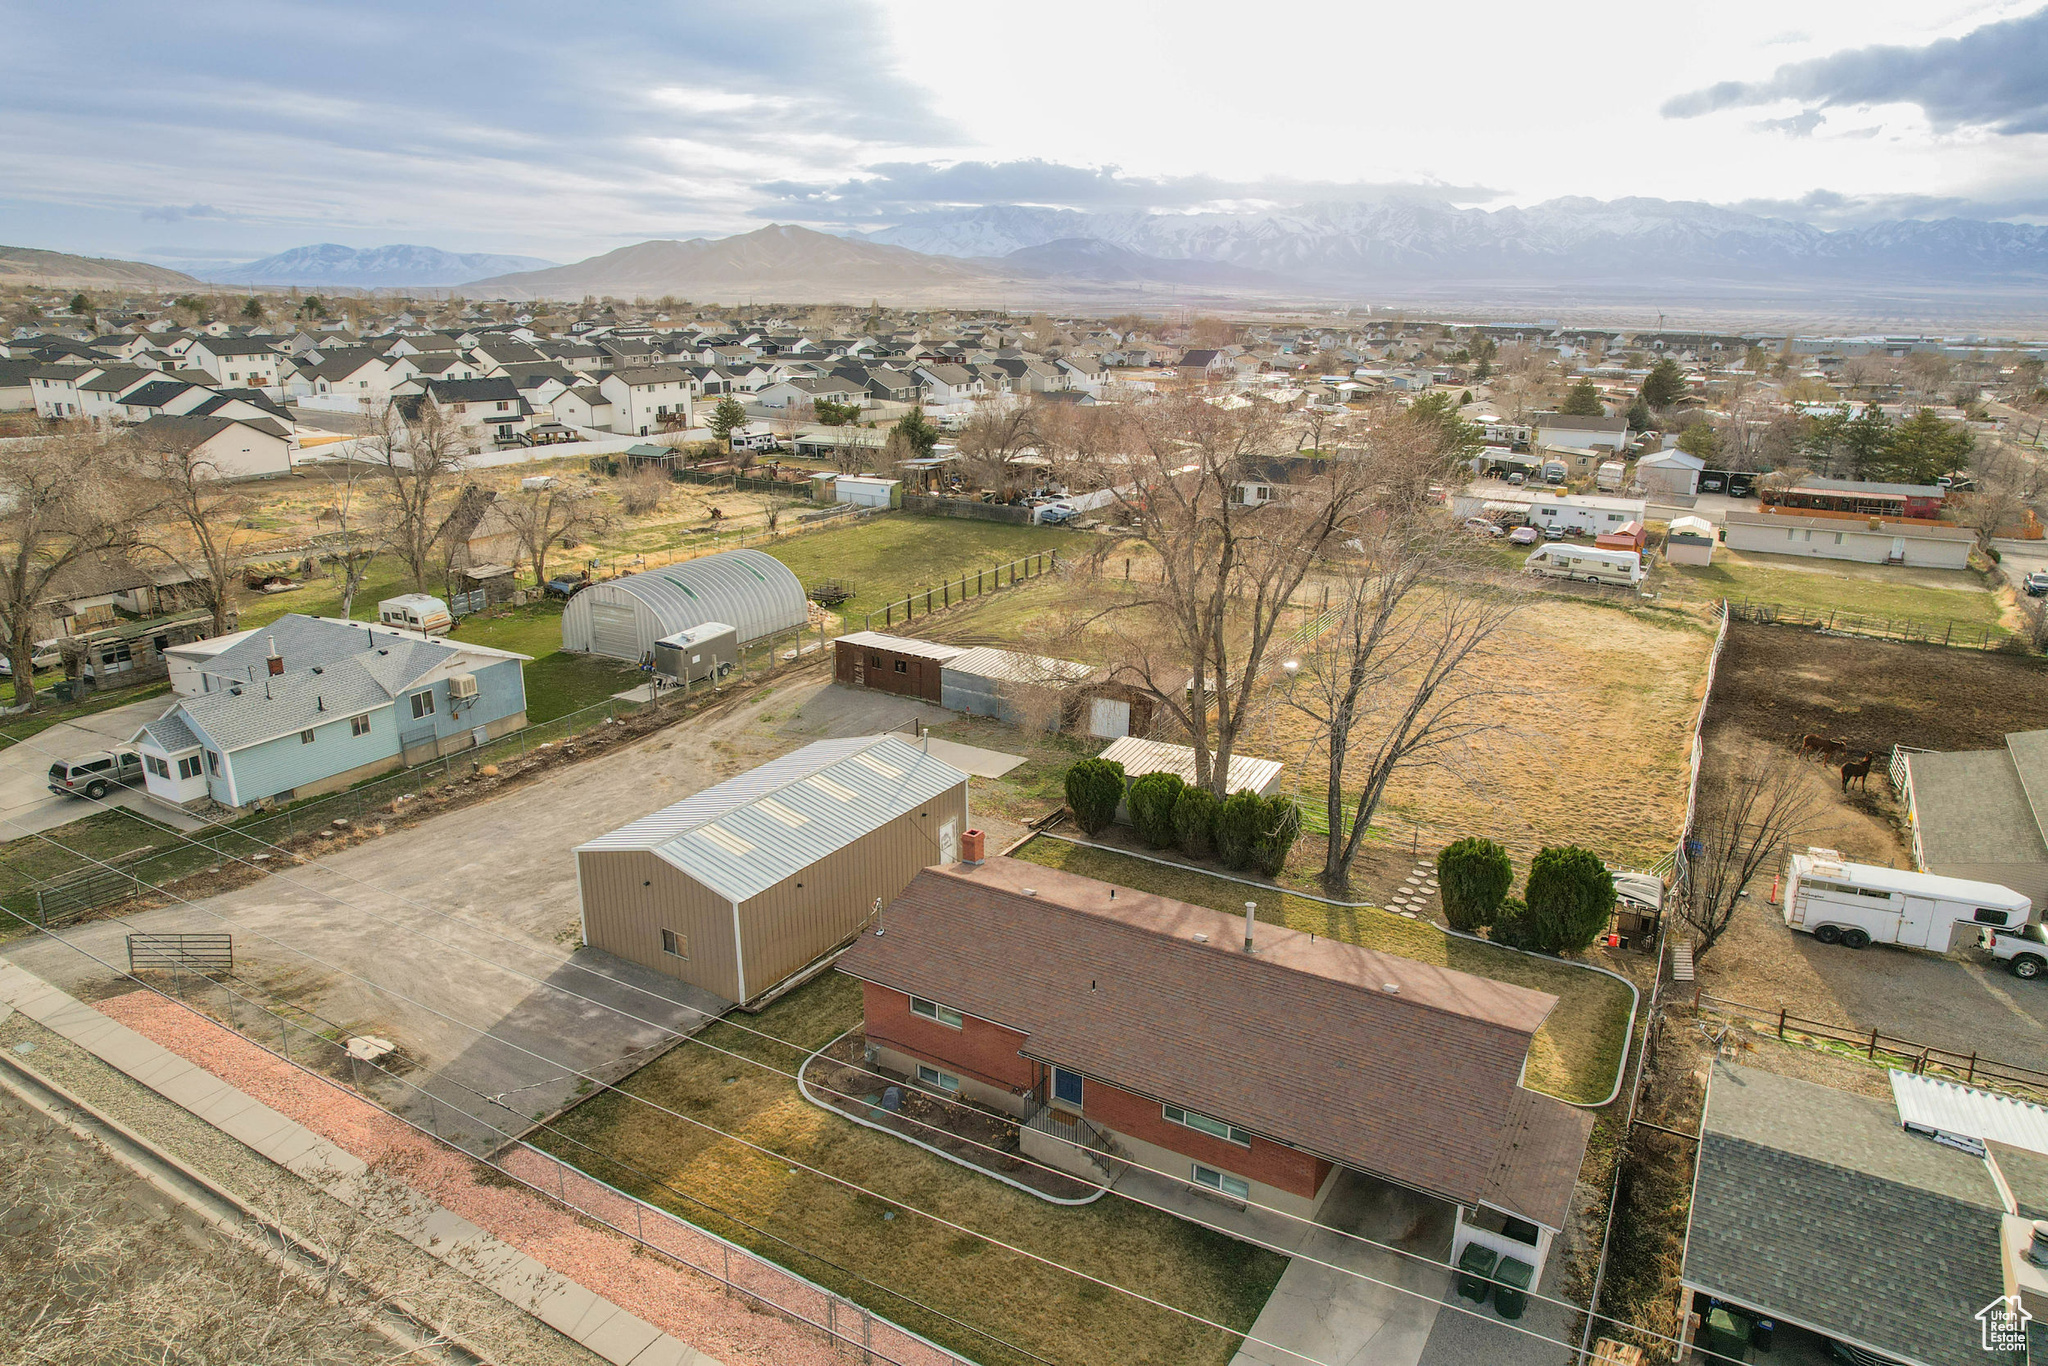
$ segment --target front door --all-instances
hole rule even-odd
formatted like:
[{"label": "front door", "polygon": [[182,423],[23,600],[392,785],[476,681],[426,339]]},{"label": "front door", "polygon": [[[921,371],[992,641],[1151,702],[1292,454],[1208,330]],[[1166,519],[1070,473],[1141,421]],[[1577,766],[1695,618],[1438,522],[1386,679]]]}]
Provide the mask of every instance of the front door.
[{"label": "front door", "polygon": [[1052,1099],[1054,1104],[1079,1110],[1083,1107],[1083,1080],[1080,1074],[1056,1067],[1053,1071]]}]

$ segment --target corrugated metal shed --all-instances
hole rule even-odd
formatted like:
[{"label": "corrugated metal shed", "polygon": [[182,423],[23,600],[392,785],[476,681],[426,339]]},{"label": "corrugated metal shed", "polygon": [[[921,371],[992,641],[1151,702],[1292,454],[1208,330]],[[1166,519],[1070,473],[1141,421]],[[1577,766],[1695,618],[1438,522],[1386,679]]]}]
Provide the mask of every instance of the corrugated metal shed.
[{"label": "corrugated metal shed", "polygon": [[742,644],[804,625],[808,618],[808,601],[801,582],[784,564],[756,549],[734,549],[594,585],[571,598],[563,612],[563,648],[603,653],[638,660],[653,648],[655,641],[715,620],[733,625]]},{"label": "corrugated metal shed", "polygon": [[986,647],[977,647],[966,651],[946,662],[945,673],[988,679],[996,682],[1050,684],[1080,681],[1092,672],[1085,664]]},{"label": "corrugated metal shed", "polygon": [[[1189,784],[1195,780],[1193,748],[1128,736],[1113,741],[1098,757],[1121,763],[1128,779],[1155,772],[1173,773]],[[1276,790],[1284,769],[1282,762],[1234,753],[1230,758],[1226,793],[1248,790],[1263,795],[1270,795]]]},{"label": "corrugated metal shed", "polygon": [[651,850],[726,900],[742,902],[967,780],[967,774],[892,735],[819,741],[580,846],[579,851]]},{"label": "corrugated metal shed", "polygon": [[1995,1142],[2048,1156],[2048,1108],[1970,1086],[1893,1069],[1889,1074],[1901,1126],[1918,1126],[1956,1137]]}]

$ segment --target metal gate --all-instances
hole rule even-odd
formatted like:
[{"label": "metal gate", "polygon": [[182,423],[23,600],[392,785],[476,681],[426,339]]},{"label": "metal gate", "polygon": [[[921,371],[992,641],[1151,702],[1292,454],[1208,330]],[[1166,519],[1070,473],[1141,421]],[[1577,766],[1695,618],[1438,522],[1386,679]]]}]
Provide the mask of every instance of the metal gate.
[{"label": "metal gate", "polygon": [[182,969],[204,973],[231,973],[233,969],[232,934],[224,932],[211,933],[165,934],[131,934],[126,937],[131,972],[147,968]]},{"label": "metal gate", "polygon": [[448,600],[451,615],[457,619],[483,611],[488,606],[486,590],[480,588],[464,593],[452,594]]},{"label": "metal gate", "polygon": [[592,649],[595,653],[637,662],[641,655],[636,610],[634,605],[593,602],[591,606]]}]

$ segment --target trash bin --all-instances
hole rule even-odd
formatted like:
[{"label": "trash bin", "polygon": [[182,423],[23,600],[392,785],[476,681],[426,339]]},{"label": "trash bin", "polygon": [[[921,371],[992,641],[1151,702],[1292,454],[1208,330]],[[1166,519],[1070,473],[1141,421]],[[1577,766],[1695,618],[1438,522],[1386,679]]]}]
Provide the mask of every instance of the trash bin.
[{"label": "trash bin", "polygon": [[52,690],[57,700],[61,703],[70,703],[73,699],[73,686],[70,681],[64,680],[54,684]]},{"label": "trash bin", "polygon": [[1714,1359],[1729,1362],[1747,1362],[1751,1324],[1747,1317],[1722,1306],[1717,1306],[1710,1311],[1703,1326],[1699,1346]]},{"label": "trash bin", "polygon": [[1760,1352],[1767,1354],[1772,1350],[1775,1327],[1774,1321],[1767,1318],[1758,1318],[1750,1329],[1749,1346]]},{"label": "trash bin", "polygon": [[1468,1245],[1458,1261],[1458,1272],[1455,1283],[1457,1295],[1472,1300],[1475,1305],[1483,1305],[1492,1289],[1492,1278],[1498,1255],[1493,1249],[1474,1243]]},{"label": "trash bin", "polygon": [[1497,1286],[1494,1297],[1496,1311],[1503,1319],[1518,1320],[1525,1311],[1528,1300],[1528,1291],[1535,1270],[1532,1265],[1512,1257],[1501,1257],[1495,1275]]}]

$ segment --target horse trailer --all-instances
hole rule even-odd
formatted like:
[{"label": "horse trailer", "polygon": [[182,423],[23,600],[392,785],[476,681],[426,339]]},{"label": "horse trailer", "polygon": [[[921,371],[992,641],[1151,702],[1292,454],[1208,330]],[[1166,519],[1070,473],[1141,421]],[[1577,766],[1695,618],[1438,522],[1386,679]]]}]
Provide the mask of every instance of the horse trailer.
[{"label": "horse trailer", "polygon": [[1525,571],[1546,576],[1627,585],[1638,584],[1643,577],[1641,556],[1634,552],[1556,543],[1544,546],[1531,553],[1525,562]]},{"label": "horse trailer", "polygon": [[1845,861],[1835,850],[1813,848],[1791,855],[1783,883],[1783,914],[1786,925],[1826,943],[1860,949],[1877,942],[1948,953],[1954,946],[1960,927],[1973,936],[1983,928],[2015,929],[2034,921],[2030,898],[2001,885]]}]

